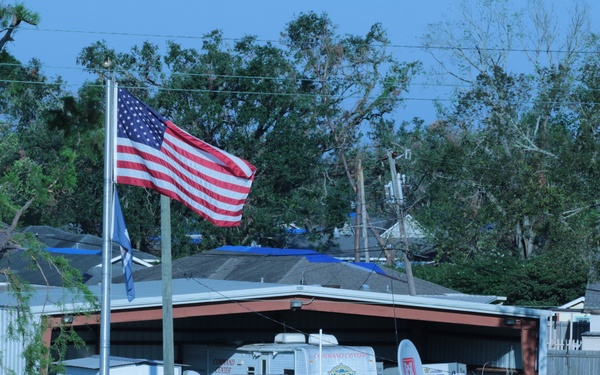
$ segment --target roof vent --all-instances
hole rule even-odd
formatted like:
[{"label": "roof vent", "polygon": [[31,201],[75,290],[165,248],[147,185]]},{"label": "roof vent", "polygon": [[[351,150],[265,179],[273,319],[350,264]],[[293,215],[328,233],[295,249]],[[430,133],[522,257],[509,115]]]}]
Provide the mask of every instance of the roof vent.
[{"label": "roof vent", "polygon": [[275,336],[275,338],[274,342],[276,343],[291,344],[289,343],[300,344],[304,344],[306,343],[306,339],[303,333],[280,333]]},{"label": "roof vent", "polygon": [[321,340],[321,345],[324,346],[337,346],[338,342],[335,336],[334,335],[326,334],[310,334],[309,337],[308,343],[312,345],[319,345]]}]

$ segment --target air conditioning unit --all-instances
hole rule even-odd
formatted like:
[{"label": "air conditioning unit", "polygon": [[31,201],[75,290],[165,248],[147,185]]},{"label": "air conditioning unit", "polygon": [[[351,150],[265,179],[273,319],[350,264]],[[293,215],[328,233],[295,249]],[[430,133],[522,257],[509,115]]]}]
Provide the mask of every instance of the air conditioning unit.
[{"label": "air conditioning unit", "polygon": [[437,374],[442,375],[466,375],[467,373],[466,364],[456,363],[436,363],[432,364],[423,364],[424,374],[429,375]]}]

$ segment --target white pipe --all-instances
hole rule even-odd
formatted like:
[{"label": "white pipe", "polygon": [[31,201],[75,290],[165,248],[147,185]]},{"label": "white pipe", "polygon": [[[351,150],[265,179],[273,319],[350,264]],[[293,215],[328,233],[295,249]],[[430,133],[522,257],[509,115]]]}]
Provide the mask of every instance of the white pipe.
[{"label": "white pipe", "polygon": [[319,332],[319,375],[322,375],[322,336],[322,329],[320,329]]}]

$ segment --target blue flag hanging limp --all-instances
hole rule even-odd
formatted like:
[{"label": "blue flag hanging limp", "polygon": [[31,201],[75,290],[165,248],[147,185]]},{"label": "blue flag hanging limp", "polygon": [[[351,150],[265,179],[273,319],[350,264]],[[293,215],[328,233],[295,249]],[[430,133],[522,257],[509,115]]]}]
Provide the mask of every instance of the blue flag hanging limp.
[{"label": "blue flag hanging limp", "polygon": [[132,247],[124,219],[119,200],[116,188],[115,187],[114,192],[113,206],[114,204],[113,217],[113,225],[112,240],[120,245],[121,249],[122,264],[126,290],[128,300],[131,302],[135,297],[135,292],[132,274]]}]

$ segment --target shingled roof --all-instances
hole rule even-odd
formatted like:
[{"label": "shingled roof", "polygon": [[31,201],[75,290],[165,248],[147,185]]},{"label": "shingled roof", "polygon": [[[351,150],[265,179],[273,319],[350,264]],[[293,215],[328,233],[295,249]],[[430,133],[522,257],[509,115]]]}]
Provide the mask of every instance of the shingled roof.
[{"label": "shingled roof", "polygon": [[600,282],[596,281],[588,281],[585,294],[584,311],[590,313],[596,314],[600,313]]},{"label": "shingled roof", "polygon": [[[102,280],[102,239],[96,236],[84,234],[75,234],[47,226],[29,226],[23,232],[31,233],[45,246],[47,251],[53,256],[61,256],[68,260],[70,265],[82,273],[84,283],[90,285],[100,284]],[[22,248],[8,252],[0,260],[0,268],[10,268],[12,272],[33,285],[63,286],[62,278],[58,270],[52,265],[47,262],[39,262],[37,266]],[[150,261],[158,259],[156,257],[134,249],[133,254],[134,258]],[[115,261],[113,265],[112,273],[116,279],[122,280],[122,266],[120,261]],[[115,244],[112,248],[111,260],[120,257],[120,248]],[[147,266],[133,262],[133,271]]]},{"label": "shingled roof", "polygon": [[[377,292],[400,294],[408,294],[406,275],[389,269],[383,269],[373,263],[356,263],[344,261],[310,250],[279,249],[256,247],[226,246],[217,249],[174,260],[172,264],[172,279],[185,278],[196,278],[301,285],[317,285],[335,288],[354,290],[367,290]],[[488,303],[496,301],[497,297],[483,296],[469,296],[439,285],[419,279],[415,279],[417,294],[421,296],[431,296]],[[161,280],[161,267],[153,267],[135,272],[133,276],[135,281]]]}]

